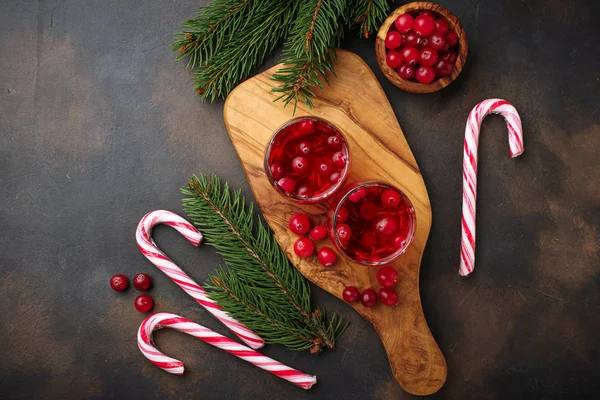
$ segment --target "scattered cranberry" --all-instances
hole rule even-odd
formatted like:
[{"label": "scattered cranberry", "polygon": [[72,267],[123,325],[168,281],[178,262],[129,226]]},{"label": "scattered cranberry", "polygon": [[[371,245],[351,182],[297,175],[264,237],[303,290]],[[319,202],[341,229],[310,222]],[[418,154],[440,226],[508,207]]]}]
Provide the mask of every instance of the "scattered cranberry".
[{"label": "scattered cranberry", "polygon": [[300,198],[304,199],[308,199],[312,197],[314,193],[313,189],[306,185],[303,185],[297,189],[296,195]]},{"label": "scattered cranberry", "polygon": [[364,307],[372,307],[376,305],[377,303],[377,295],[376,293],[373,289],[369,288],[363,291],[360,295],[360,301]]},{"label": "scattered cranberry", "polygon": [[421,83],[427,84],[432,82],[435,78],[435,73],[432,67],[426,66],[421,65],[417,70],[416,72],[416,76],[417,80]]},{"label": "scattered cranberry", "polygon": [[408,65],[404,64],[406,65],[402,65],[398,71],[399,76],[403,79],[408,80],[412,80],[415,76],[415,70],[412,66]]},{"label": "scattered cranberry", "polygon": [[342,244],[347,243],[350,239],[352,235],[352,232],[350,228],[347,224],[342,223],[338,225],[336,230],[338,238]]},{"label": "scattered cranberry", "polygon": [[422,50],[421,51],[419,55],[419,63],[424,66],[428,66],[430,67],[434,65],[437,61],[439,56],[438,55],[437,51],[434,50],[430,48],[426,48]]},{"label": "scattered cranberry", "polygon": [[357,302],[360,294],[359,291],[356,287],[352,286],[349,286],[344,289],[342,294],[343,296],[344,301],[348,303],[352,303]]},{"label": "scattered cranberry", "polygon": [[455,46],[458,42],[458,38],[457,34],[452,31],[448,31],[446,34],[446,40],[450,46],[451,47]]},{"label": "scattered cranberry", "polygon": [[395,31],[389,31],[387,35],[385,40],[385,44],[386,48],[391,49],[399,48],[402,42],[402,38],[399,32]]},{"label": "scattered cranberry", "polygon": [[398,296],[396,292],[392,289],[390,288],[380,288],[379,291],[379,297],[381,301],[381,303],[387,306],[394,306],[398,304]]},{"label": "scattered cranberry", "polygon": [[396,219],[392,217],[383,217],[376,223],[375,227],[376,231],[382,234],[387,236],[392,235],[396,233],[398,229],[398,224]]},{"label": "scattered cranberry", "polygon": [[117,275],[112,276],[110,280],[110,285],[113,290],[120,292],[125,290],[128,286],[128,281],[127,277],[121,274],[117,274]]},{"label": "scattered cranberry", "polygon": [[305,120],[300,121],[298,125],[298,131],[302,134],[311,134],[315,129],[315,125],[313,120],[309,119],[305,119]]},{"label": "scattered cranberry", "polygon": [[417,64],[419,55],[419,51],[417,48],[413,47],[404,47],[406,48],[402,49],[401,53],[403,57],[405,64],[409,65],[414,66]]},{"label": "scattered cranberry", "polygon": [[300,156],[296,157],[292,160],[292,168],[297,174],[301,175],[305,175],[309,173],[310,173],[310,168],[309,161],[306,157]]},{"label": "scattered cranberry", "polygon": [[348,209],[343,207],[339,209],[336,216],[336,222],[339,223],[343,223],[348,219],[349,213]]},{"label": "scattered cranberry", "polygon": [[134,275],[133,282],[133,286],[138,290],[144,291],[149,289],[152,283],[152,280],[150,276],[146,274],[141,273]]},{"label": "scattered cranberry", "polygon": [[309,237],[313,240],[323,240],[327,235],[327,229],[326,227],[322,225],[318,225],[313,228],[310,232]]},{"label": "scattered cranberry", "polygon": [[305,258],[311,256],[314,251],[314,245],[312,241],[308,238],[303,237],[296,240],[294,244],[294,251],[297,256],[301,258]]},{"label": "scattered cranberry", "polygon": [[439,76],[447,76],[452,74],[453,66],[453,65],[450,61],[442,59],[441,59],[435,64],[434,69],[435,73]]},{"label": "scattered cranberry", "polygon": [[311,224],[310,219],[306,214],[300,213],[296,213],[291,216],[289,223],[289,227],[292,232],[297,235],[303,235],[309,232],[311,228]]},{"label": "scattered cranberry", "polygon": [[438,33],[434,33],[430,36],[429,41],[429,46],[433,49],[439,51],[444,49],[446,45],[446,39],[444,35]]},{"label": "scattered cranberry", "polygon": [[407,33],[411,31],[412,29],[413,19],[412,15],[408,14],[409,13],[405,13],[400,15],[396,18],[396,19],[394,23],[397,30],[402,33]]},{"label": "scattered cranberry", "polygon": [[332,249],[328,247],[322,247],[318,252],[318,260],[320,264],[326,267],[328,267],[332,266],[335,262],[337,257],[335,251]]},{"label": "scattered cranberry", "polygon": [[435,26],[434,17],[426,14],[421,14],[413,21],[412,28],[419,36],[423,37],[427,37],[431,35],[435,30]]},{"label": "scattered cranberry", "polygon": [[415,33],[411,32],[405,36],[405,38],[403,41],[405,47],[418,47],[419,43],[419,36]]},{"label": "scattered cranberry", "polygon": [[143,294],[145,295],[140,295],[136,297],[134,304],[136,309],[140,312],[145,313],[149,312],[153,307],[153,302],[152,298],[148,295]]},{"label": "scattered cranberry", "polygon": [[397,283],[398,279],[398,274],[394,268],[389,266],[385,266],[380,268],[376,276],[378,281],[382,286],[386,288],[390,288],[394,287]]},{"label": "scattered cranberry", "polygon": [[449,28],[447,22],[442,19],[437,19],[435,22],[436,27],[435,31],[440,34],[443,35],[445,35],[448,31]]},{"label": "scattered cranberry", "polygon": [[289,193],[293,193],[295,186],[295,182],[292,178],[286,177],[282,177],[284,178],[279,179],[277,183],[281,188],[284,191]]},{"label": "scattered cranberry", "polygon": [[402,60],[402,56],[399,52],[395,51],[389,51],[386,57],[386,64],[391,68],[395,69],[399,68],[402,64],[403,58]]},{"label": "scattered cranberry", "polygon": [[309,142],[305,141],[298,143],[298,150],[301,155],[309,155],[312,150],[312,144]]}]

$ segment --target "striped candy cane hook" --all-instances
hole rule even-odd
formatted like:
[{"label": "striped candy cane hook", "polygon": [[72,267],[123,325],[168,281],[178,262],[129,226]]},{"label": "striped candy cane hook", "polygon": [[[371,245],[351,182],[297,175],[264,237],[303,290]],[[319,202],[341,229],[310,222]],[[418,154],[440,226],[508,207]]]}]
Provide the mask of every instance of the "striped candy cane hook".
[{"label": "striped candy cane hook", "polygon": [[523,140],[523,131],[520,117],[514,106],[505,100],[499,99],[489,99],[481,102],[475,106],[469,115],[465,131],[463,173],[462,231],[461,236],[461,261],[459,271],[460,276],[467,276],[474,270],[475,262],[475,244],[476,194],[477,180],[478,146],[481,123],[486,116],[492,113],[502,115],[507,123],[510,154],[513,159],[524,153]]},{"label": "striped candy cane hook", "polygon": [[310,389],[316,382],[315,376],[305,374],[297,370],[280,363],[209,329],[180,316],[168,313],[157,313],[146,318],[139,327],[137,338],[138,346],[144,356],[161,369],[173,374],[182,375],[184,371],[184,364],[180,361],[167,356],[159,351],[152,343],[152,331],[163,328],[171,328],[189,334],[229,353],[294,384],[304,389]]},{"label": "striped candy cane hook", "polygon": [[207,296],[205,290],[192,279],[174,263],[159,249],[151,238],[152,228],[158,224],[164,224],[170,226],[179,232],[191,243],[196,247],[203,239],[202,234],[191,224],[177,214],[164,210],[158,210],[147,213],[139,222],[136,232],[136,238],[138,247],[144,256],[208,311],[251,347],[255,349],[262,347],[265,343],[258,335],[223,311],[220,306]]}]

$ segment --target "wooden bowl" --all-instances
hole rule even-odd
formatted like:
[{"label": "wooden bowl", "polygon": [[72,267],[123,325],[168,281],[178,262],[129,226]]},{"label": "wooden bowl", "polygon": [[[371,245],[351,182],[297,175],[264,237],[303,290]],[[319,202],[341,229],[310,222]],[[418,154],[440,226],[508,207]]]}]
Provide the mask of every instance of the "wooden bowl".
[{"label": "wooden bowl", "polygon": [[[404,5],[398,8],[391,13],[383,23],[378,32],[376,42],[376,50],[379,66],[387,78],[396,86],[403,90],[414,93],[429,93],[437,91],[449,85],[460,73],[466,61],[468,50],[467,36],[463,28],[456,17],[443,7],[437,4],[429,2],[413,2]],[[451,75],[438,79],[428,84],[410,81],[402,79],[398,74],[396,70],[389,67],[386,62],[386,55],[385,38],[390,28],[398,16],[405,13],[414,14],[424,10],[431,10],[448,23],[450,29],[456,33],[459,39],[457,46],[457,54],[458,56]]]}]

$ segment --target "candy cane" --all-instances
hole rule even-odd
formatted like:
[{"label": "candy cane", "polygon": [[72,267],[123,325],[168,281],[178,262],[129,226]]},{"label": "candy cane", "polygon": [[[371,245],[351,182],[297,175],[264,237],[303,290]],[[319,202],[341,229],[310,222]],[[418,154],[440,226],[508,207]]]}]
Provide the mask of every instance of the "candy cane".
[{"label": "candy cane", "polygon": [[183,362],[172,358],[162,353],[152,344],[152,331],[163,328],[171,328],[193,336],[242,359],[281,378],[291,382],[304,389],[310,389],[316,382],[315,376],[305,374],[297,370],[280,363],[209,329],[180,316],[169,313],[157,313],[146,318],[140,326],[137,337],[138,347],[146,358],[160,368],[172,374],[182,375],[184,371],[184,366]]},{"label": "candy cane", "polygon": [[208,311],[231,330],[247,344],[254,349],[262,347],[265,343],[258,335],[223,311],[221,306],[217,304],[207,296],[205,290],[192,279],[175,264],[159,249],[151,238],[152,228],[157,224],[165,224],[172,227],[180,233],[191,243],[197,247],[204,237],[194,226],[178,215],[166,210],[157,210],[148,213],[142,218],[137,227],[136,236],[138,247],[144,256]]},{"label": "candy cane", "polygon": [[460,276],[466,276],[474,270],[475,256],[475,244],[476,190],[478,153],[477,153],[481,121],[490,113],[502,115],[507,123],[510,154],[513,159],[524,152],[522,126],[520,117],[513,105],[503,99],[489,99],[483,101],[475,106],[469,115],[465,131],[463,174],[462,232],[461,237],[461,260],[459,272]]}]

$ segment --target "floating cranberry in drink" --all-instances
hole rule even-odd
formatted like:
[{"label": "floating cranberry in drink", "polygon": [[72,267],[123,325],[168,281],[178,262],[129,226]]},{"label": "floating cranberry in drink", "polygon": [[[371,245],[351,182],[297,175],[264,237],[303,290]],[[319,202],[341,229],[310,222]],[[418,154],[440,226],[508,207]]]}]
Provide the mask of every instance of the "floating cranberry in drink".
[{"label": "floating cranberry in drink", "polygon": [[327,121],[313,117],[303,117],[289,121],[275,133],[268,146],[265,158],[265,170],[268,178],[278,192],[302,204],[311,204],[318,203],[330,197],[343,186],[348,174],[350,158],[346,142],[340,131]]},{"label": "floating cranberry in drink", "polygon": [[[415,211],[410,201],[399,189],[387,184],[374,182],[359,184],[354,184],[348,187],[333,200],[328,215],[328,229],[331,240],[339,253],[354,261],[362,264],[375,266],[387,264],[405,252],[412,241],[415,233]],[[340,222],[339,213],[348,214],[343,223]]]}]

